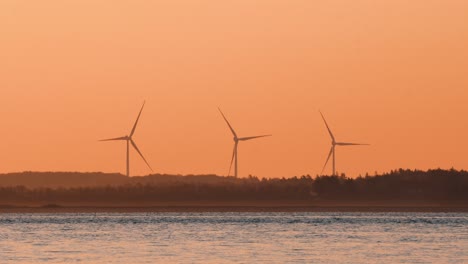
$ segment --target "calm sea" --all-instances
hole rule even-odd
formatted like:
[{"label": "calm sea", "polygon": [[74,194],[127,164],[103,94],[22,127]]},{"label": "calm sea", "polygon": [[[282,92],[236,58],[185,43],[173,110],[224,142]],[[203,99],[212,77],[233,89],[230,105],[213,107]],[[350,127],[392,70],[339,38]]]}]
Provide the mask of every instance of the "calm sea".
[{"label": "calm sea", "polygon": [[468,263],[468,214],[464,213],[129,213],[65,214],[0,214],[0,263],[206,263],[408,263]]}]

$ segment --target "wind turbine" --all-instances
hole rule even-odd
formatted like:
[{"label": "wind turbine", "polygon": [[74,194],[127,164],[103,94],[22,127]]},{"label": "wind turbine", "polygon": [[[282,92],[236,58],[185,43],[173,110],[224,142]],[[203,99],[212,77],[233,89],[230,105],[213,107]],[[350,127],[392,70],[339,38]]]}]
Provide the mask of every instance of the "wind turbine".
[{"label": "wind turbine", "polygon": [[126,174],[128,178],[130,174],[130,145],[131,144],[141,157],[149,168],[153,171],[151,167],[144,157],[140,150],[138,148],[132,137],[133,137],[141,114],[145,103],[144,101],[143,104],[137,118],[133,127],[129,135],[128,135],[121,137],[108,139],[100,140],[101,141],[118,141],[122,140],[126,141],[127,145],[126,168]]},{"label": "wind turbine", "polygon": [[242,141],[246,141],[258,138],[271,136],[273,135],[264,135],[247,137],[243,137],[239,138],[227,119],[224,115],[220,108],[218,106],[218,109],[221,114],[226,122],[232,133],[234,137],[233,139],[234,141],[234,147],[231,161],[229,170],[228,175],[229,176],[232,166],[233,162],[235,162],[235,175],[236,179],[238,175],[238,154],[237,156],[238,150],[237,152],[239,142]]},{"label": "wind turbine", "polygon": [[370,145],[368,144],[354,143],[340,142],[336,142],[335,138],[324,117],[322,113],[322,112],[319,111],[325,124],[328,131],[332,140],[331,144],[332,144],[331,148],[324,166],[321,173],[322,174],[331,156],[333,155],[333,175],[336,175],[336,167],[335,158],[335,147],[338,146],[351,146],[366,145]]}]

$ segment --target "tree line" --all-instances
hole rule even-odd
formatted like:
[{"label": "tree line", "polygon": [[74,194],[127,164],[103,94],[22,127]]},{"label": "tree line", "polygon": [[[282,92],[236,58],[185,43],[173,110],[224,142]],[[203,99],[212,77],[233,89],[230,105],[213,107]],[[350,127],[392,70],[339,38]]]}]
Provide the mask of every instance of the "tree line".
[{"label": "tree line", "polygon": [[425,171],[400,169],[379,175],[369,175],[350,178],[343,174],[339,176],[319,176],[313,177],[306,175],[300,177],[284,178],[259,178],[252,176],[245,178],[224,177],[212,175],[192,176],[153,175],[142,177],[133,177],[119,185],[106,185],[71,187],[38,187],[34,188],[22,186],[0,186],[0,204],[25,203],[94,203],[145,203],[171,201],[304,201],[327,200],[368,201],[388,200],[397,201],[468,201],[468,172],[452,170],[433,170]]}]

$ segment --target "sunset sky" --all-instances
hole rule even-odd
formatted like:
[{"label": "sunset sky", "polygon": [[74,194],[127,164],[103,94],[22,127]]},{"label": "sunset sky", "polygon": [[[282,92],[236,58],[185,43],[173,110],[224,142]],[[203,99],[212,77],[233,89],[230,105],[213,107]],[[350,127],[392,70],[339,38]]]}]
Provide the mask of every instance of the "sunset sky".
[{"label": "sunset sky", "polygon": [[[216,107],[220,107],[241,137],[272,133],[273,137],[241,143],[239,149],[239,176],[278,177],[320,173],[330,147],[330,139],[318,111],[322,111],[338,140],[368,143],[372,146],[337,148],[337,170],[354,177],[366,173],[383,172],[398,168],[445,168],[468,169],[468,0],[334,0],[330,1],[290,0],[171,0],[157,1],[77,0],[73,1],[53,0],[40,1],[4,0],[0,2],[0,116],[1,124],[0,173],[24,171],[97,171],[125,173],[125,142],[97,142],[103,138],[128,135],[144,99],[146,104],[134,138],[156,173],[184,174],[227,173],[233,145],[232,136]],[[151,172],[133,150],[131,154],[131,175],[143,175]]]}]

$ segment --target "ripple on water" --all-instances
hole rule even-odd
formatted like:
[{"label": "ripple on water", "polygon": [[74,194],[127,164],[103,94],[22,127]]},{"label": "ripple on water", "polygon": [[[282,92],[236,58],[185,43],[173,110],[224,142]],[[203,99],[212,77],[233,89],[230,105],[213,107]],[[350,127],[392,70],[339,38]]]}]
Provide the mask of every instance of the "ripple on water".
[{"label": "ripple on water", "polygon": [[90,214],[0,214],[0,258],[3,263],[29,263],[33,262],[66,263],[80,261],[86,263],[168,263],[179,262],[198,263],[253,262],[283,263],[287,262],[298,263],[310,262],[317,263],[393,263],[397,262],[406,263],[466,263],[468,256],[468,214],[458,213],[278,213],[107,213]]}]

